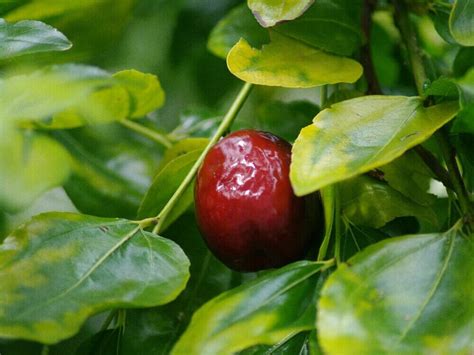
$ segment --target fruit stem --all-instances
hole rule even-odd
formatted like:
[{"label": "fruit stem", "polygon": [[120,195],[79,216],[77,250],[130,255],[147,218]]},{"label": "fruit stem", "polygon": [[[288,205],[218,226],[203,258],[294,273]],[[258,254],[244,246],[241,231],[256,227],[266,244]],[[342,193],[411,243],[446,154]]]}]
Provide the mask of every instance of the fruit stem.
[{"label": "fruit stem", "polygon": [[[409,18],[409,14],[404,0],[393,0],[395,11],[395,20],[405,44],[419,96],[423,96],[423,85],[428,82],[428,78],[424,66],[422,58],[422,53],[417,41],[417,37],[412,24]],[[442,153],[454,192],[455,192],[463,214],[464,214],[469,224],[474,225],[472,218],[471,204],[468,192],[464,184],[456,159],[456,152],[450,143],[446,133],[441,129],[435,134],[440,144]]]},{"label": "fruit stem", "polygon": [[154,226],[153,233],[158,234],[160,233],[164,222],[166,218],[180,198],[188,186],[190,185],[194,178],[205,157],[214,144],[216,144],[224,133],[228,131],[246,100],[253,86],[251,83],[245,83],[232,104],[212,138],[210,140],[208,144],[190,170],[173,195],[157,216],[158,223]]},{"label": "fruit stem", "polygon": [[162,145],[166,148],[170,148],[172,146],[172,142],[164,135],[154,130],[144,126],[134,121],[129,120],[125,119],[118,122],[125,127],[150,139],[157,143]]}]

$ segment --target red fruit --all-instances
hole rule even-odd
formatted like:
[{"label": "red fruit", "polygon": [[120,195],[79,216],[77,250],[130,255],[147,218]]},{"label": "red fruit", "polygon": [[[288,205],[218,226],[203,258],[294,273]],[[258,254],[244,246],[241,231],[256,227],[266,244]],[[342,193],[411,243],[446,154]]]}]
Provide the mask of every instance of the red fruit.
[{"label": "red fruit", "polygon": [[278,267],[302,258],[307,250],[310,240],[310,229],[306,219],[305,199],[294,195],[289,179],[289,170],[291,154],[291,144],[269,133],[252,130],[242,130],[233,133],[221,140],[209,151],[197,175],[195,190],[195,201],[197,222],[202,235],[211,251],[224,263],[231,268],[240,271],[255,271],[267,268]]}]

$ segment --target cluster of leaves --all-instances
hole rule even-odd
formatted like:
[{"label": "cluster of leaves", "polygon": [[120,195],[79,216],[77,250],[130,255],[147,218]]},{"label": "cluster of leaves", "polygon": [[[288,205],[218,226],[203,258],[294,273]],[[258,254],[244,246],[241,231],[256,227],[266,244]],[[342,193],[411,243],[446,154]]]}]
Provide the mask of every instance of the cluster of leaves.
[{"label": "cluster of leaves", "polygon": [[[422,0],[416,1],[324,0],[223,2],[214,9],[196,9],[192,5],[122,1],[119,6],[109,0],[19,0],[0,4],[0,59],[4,68],[0,84],[0,240],[0,354],[45,353],[111,354],[150,353],[228,354],[470,353],[474,347],[473,228],[471,195],[474,184],[474,163],[471,149],[474,141],[474,4],[468,0]],[[75,61],[99,63],[90,39],[102,50],[104,43],[120,35],[119,19],[125,23],[132,8],[140,14],[155,7],[166,16],[180,11],[184,22],[201,10],[202,19],[217,17],[207,41],[208,51],[225,60],[230,73],[247,83],[242,91],[248,94],[250,84],[258,85],[243,114],[252,118],[237,120],[231,128],[250,127],[268,130],[294,142],[290,177],[295,193],[302,196],[320,191],[324,205],[325,231],[318,254],[278,269],[249,275],[234,272],[215,259],[202,242],[194,222],[192,177],[207,149],[228,129],[246,95],[240,94],[223,121],[220,109],[183,110],[179,121],[164,122],[167,113],[163,88],[155,75],[124,69],[113,74],[92,65],[62,63]],[[17,227],[31,204],[46,204],[53,199],[53,205],[39,210],[68,210],[39,214]],[[108,33],[96,34],[93,15],[106,9]],[[175,105],[186,91],[167,90],[167,97]],[[223,65],[194,49],[195,58],[207,58],[207,65]],[[54,204],[54,192],[69,204],[64,208]],[[428,191],[438,181],[445,185],[435,195]],[[57,64],[31,69],[31,65],[50,61]],[[322,86],[320,98],[308,88]],[[231,83],[217,91],[233,91]]]}]

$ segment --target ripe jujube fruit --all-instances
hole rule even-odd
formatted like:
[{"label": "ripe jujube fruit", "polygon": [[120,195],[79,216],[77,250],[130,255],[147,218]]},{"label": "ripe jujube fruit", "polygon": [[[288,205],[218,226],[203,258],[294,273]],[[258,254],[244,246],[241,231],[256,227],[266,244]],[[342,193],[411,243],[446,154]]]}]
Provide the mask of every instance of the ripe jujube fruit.
[{"label": "ripe jujube fruit", "polygon": [[231,268],[240,271],[254,271],[281,266],[303,257],[309,245],[312,231],[308,222],[308,208],[306,199],[294,195],[289,179],[289,170],[291,155],[291,145],[282,139],[269,133],[252,130],[241,130],[230,134],[215,145],[206,156],[197,176],[195,188],[195,202],[197,223],[204,239],[211,251],[225,264]]}]

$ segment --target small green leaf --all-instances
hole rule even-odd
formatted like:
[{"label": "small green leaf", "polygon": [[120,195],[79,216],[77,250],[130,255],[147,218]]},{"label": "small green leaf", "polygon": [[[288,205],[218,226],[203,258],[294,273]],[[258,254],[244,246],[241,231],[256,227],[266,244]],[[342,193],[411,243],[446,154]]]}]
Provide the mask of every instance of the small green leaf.
[{"label": "small green leaf", "polygon": [[[146,218],[156,216],[166,204],[184,179],[202,152],[204,148],[203,147],[179,156],[171,161],[158,172],[153,181],[149,189],[145,195],[138,211],[139,218]],[[191,184],[183,194],[179,201],[174,207],[171,212],[167,217],[166,222],[163,227],[168,226],[188,208],[193,203],[193,198],[194,184]]]},{"label": "small green leaf", "polygon": [[437,219],[436,214],[429,207],[418,204],[394,189],[387,184],[376,180],[366,176],[361,176],[342,182],[340,186],[343,214],[353,224],[371,227],[375,228],[379,228],[398,217],[407,216],[414,216],[426,220],[432,224],[437,224]]},{"label": "small green leaf", "polygon": [[421,99],[417,97],[387,96],[365,96],[336,104],[320,112],[315,118],[312,125],[305,127],[301,132],[293,147],[290,174],[292,185],[297,195],[305,195],[333,183],[347,179],[386,164],[400,156],[407,150],[429,138],[435,131],[454,117],[458,111],[458,102],[449,102],[425,108]]},{"label": "small green leaf", "polygon": [[71,48],[72,44],[61,32],[50,26],[38,21],[21,21],[11,24],[0,18],[0,59],[7,59],[27,54],[52,51],[63,51]]},{"label": "small green leaf", "polygon": [[315,274],[328,264],[306,261],[300,261],[268,273],[243,285],[222,294],[208,302],[195,313],[188,328],[173,349],[172,354],[231,354],[257,344],[274,344],[295,333],[313,328],[315,312],[314,302],[317,295],[316,278]]},{"label": "small green leaf", "polygon": [[474,0],[456,0],[451,11],[449,19],[449,27],[451,34],[456,41],[460,44],[464,46],[474,46]]},{"label": "small green leaf", "polygon": [[42,128],[49,129],[59,129],[74,128],[89,124],[102,124],[122,120],[127,118],[129,113],[129,96],[127,91],[123,87],[115,85],[111,87],[99,90],[93,93],[79,104],[55,115],[49,120],[38,122],[37,125]]},{"label": "small green leaf", "polygon": [[315,0],[288,0],[284,1],[266,0],[248,0],[248,6],[252,11],[255,17],[262,27],[271,27],[283,21],[287,21],[292,20],[302,15],[312,4]]},{"label": "small green leaf", "polygon": [[280,33],[302,42],[312,47],[336,54],[336,55],[349,56],[353,54],[355,50],[359,48],[362,42],[362,36],[360,23],[362,4],[361,0],[317,0],[301,17],[293,21],[287,22],[276,26],[274,30]]},{"label": "small green leaf", "polygon": [[434,178],[432,173],[418,155],[417,155],[412,151],[407,151],[404,155],[388,164],[378,168],[383,174],[383,178],[391,187],[400,192],[405,196],[418,204],[426,206],[432,205],[437,197],[427,192],[430,187],[430,180]]},{"label": "small green leaf", "polygon": [[31,135],[21,134],[15,131],[12,131],[0,140],[0,210],[6,210],[11,212],[19,210],[26,207],[44,192],[51,188],[62,184],[68,176],[70,171],[71,160],[67,151],[59,144],[55,141],[45,136],[35,134]]},{"label": "small green leaf", "polygon": [[181,140],[174,144],[171,148],[167,149],[160,162],[157,172],[159,172],[169,163],[179,157],[195,150],[202,150],[206,147],[210,140],[206,138],[186,138]]},{"label": "small green leaf", "polygon": [[240,38],[244,38],[254,46],[260,46],[265,43],[269,42],[269,38],[268,31],[262,28],[255,19],[246,4],[241,4],[232,10],[222,19],[218,23],[211,32],[208,41],[207,46],[210,51],[217,56],[225,59],[231,48],[238,42]]},{"label": "small green leaf", "polygon": [[230,51],[226,60],[230,71],[240,79],[254,84],[295,88],[303,88],[343,82],[354,83],[362,74],[362,66],[352,59],[332,55],[282,35],[273,32],[270,44],[264,45],[261,50],[252,48],[247,41],[241,39]]},{"label": "small green leaf", "polygon": [[473,102],[463,108],[459,113],[453,123],[451,130],[454,133],[474,133],[474,102]]},{"label": "small green leaf", "polygon": [[140,118],[162,106],[165,101],[165,94],[158,79],[155,75],[142,73],[136,70],[126,70],[113,74],[113,76],[129,93],[131,100],[131,109],[129,117],[134,118]]},{"label": "small green leaf", "polygon": [[351,354],[469,354],[473,344],[474,310],[474,294],[472,290],[472,283],[465,281],[474,279],[474,265],[472,256],[474,252],[473,236],[465,237],[455,230],[442,234],[413,235],[388,239],[371,246],[356,255],[329,277],[323,289],[318,305],[318,315],[317,328],[320,342],[325,353],[338,355]]},{"label": "small green leaf", "polygon": [[50,213],[35,217],[30,222],[13,232],[0,247],[0,279],[2,286],[0,297],[0,336],[28,339],[50,344],[71,336],[77,332],[84,321],[91,315],[107,309],[130,307],[149,307],[167,303],[175,299],[184,288],[189,276],[189,261],[180,248],[173,242],[142,230],[137,223],[121,219],[107,219],[68,213]]}]

